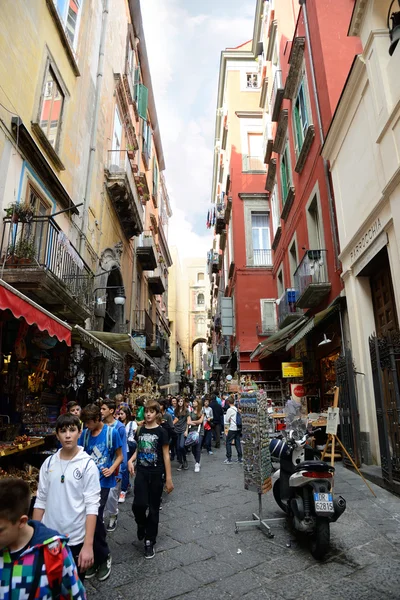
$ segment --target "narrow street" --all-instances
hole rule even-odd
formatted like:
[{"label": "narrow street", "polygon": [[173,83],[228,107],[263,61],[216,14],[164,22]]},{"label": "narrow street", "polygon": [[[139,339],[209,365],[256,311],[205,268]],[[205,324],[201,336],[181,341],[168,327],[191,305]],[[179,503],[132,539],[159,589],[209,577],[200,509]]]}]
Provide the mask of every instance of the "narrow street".
[{"label": "narrow street", "polygon": [[[136,540],[136,529],[131,510],[132,495],[121,506],[117,530],[108,536],[113,558],[113,568],[110,578],[102,584],[93,578],[86,586],[90,600],[117,600],[127,598],[138,600],[198,600],[240,598],[244,600],[292,599],[357,600],[400,599],[400,499],[373,484],[377,499],[373,496],[360,478],[338,464],[335,483],[336,491],[346,497],[348,508],[339,521],[331,526],[332,549],[328,559],[322,564],[316,562],[304,544],[297,542],[286,529],[284,521],[271,524],[275,537],[270,541],[259,531],[244,531],[234,534],[235,520],[248,520],[257,508],[257,495],[244,490],[242,468],[239,464],[224,465],[224,448],[209,456],[203,453],[201,474],[194,474],[192,461],[189,471],[176,473],[177,462],[173,464],[174,493],[164,500],[156,556],[151,562],[144,560],[141,543]],[[263,500],[265,518],[274,518],[282,516],[270,492]]]}]

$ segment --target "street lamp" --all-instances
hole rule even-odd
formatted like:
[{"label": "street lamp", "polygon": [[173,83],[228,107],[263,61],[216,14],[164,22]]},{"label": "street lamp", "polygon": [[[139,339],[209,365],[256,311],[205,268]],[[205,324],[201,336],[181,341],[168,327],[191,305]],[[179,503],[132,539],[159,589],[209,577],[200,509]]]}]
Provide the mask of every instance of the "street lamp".
[{"label": "street lamp", "polygon": [[[400,39],[400,11],[393,12],[390,16],[391,10],[395,1],[396,0],[392,0],[388,11],[387,20],[387,25],[389,32],[391,43],[389,49],[389,53],[391,57],[395,50]],[[392,21],[392,26],[390,29],[389,22],[389,17]],[[400,9],[400,0],[398,0],[399,7]]]},{"label": "street lamp", "polygon": [[[119,306],[124,306],[126,301],[126,297],[125,290],[123,286],[105,286],[107,287],[102,287],[96,288],[93,292],[94,295],[98,290],[104,290],[115,289],[118,291],[117,292],[114,298],[114,303]],[[99,298],[97,302],[98,304],[102,304],[102,302],[99,302],[100,298]]]}]

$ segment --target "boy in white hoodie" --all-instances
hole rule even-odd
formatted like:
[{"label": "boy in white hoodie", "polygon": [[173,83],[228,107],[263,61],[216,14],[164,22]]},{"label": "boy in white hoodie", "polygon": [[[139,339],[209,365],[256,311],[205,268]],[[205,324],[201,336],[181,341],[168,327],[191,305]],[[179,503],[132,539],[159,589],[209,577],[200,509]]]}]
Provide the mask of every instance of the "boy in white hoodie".
[{"label": "boy in white hoodie", "polygon": [[68,543],[77,566],[79,575],[82,583],[84,579],[84,572],[93,565],[94,560],[93,551],[93,541],[100,499],[100,483],[98,469],[93,459],[78,444],[81,427],[79,417],[69,414],[59,416],[56,423],[56,435],[62,447],[56,454],[47,458],[40,469],[39,484],[33,515],[34,520],[42,521],[46,526],[68,536]]}]

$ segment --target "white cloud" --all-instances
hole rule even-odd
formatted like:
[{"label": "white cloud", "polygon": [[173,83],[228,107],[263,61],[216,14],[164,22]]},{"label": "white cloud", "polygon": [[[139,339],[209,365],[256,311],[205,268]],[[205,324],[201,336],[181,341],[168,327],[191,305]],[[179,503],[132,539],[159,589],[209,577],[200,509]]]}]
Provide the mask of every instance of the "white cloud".
[{"label": "white cloud", "polygon": [[[213,141],[220,52],[227,47],[234,47],[247,41],[252,36],[255,0],[218,0],[218,4],[211,0],[204,0],[200,3],[190,0],[143,0],[141,6],[152,79],[166,165],[166,174],[170,199],[174,214],[171,220],[169,232],[170,243],[178,246],[181,256],[203,256],[212,245],[212,236],[205,226],[210,201],[213,155]],[[199,223],[204,223],[204,229],[200,229]]]}]

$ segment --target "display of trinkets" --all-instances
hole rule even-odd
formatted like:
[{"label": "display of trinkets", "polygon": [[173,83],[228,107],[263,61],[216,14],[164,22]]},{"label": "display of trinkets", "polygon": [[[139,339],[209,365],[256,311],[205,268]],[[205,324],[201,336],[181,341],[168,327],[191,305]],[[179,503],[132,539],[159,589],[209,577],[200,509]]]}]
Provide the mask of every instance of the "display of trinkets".
[{"label": "display of trinkets", "polygon": [[271,477],[272,467],[269,449],[269,429],[268,400],[265,391],[252,389],[253,390],[242,392],[240,400],[240,406],[242,417],[242,427],[244,474],[244,485],[245,489],[259,493],[266,493],[272,488]]}]

